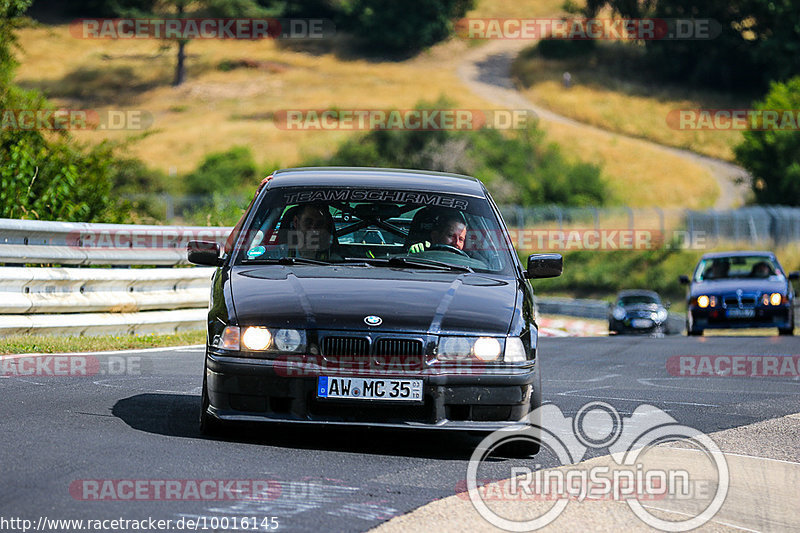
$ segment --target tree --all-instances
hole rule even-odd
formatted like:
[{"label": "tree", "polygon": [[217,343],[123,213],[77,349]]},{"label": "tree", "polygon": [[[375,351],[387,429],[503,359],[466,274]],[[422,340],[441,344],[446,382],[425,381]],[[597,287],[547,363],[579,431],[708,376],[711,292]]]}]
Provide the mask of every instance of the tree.
[{"label": "tree", "polygon": [[[137,9],[126,10],[126,15],[134,16],[170,19],[235,18],[240,17],[263,18],[275,15],[276,11],[263,7],[255,0],[155,0],[152,4],[152,12],[144,12]],[[173,85],[178,86],[184,83],[186,79],[186,48],[191,40],[187,39],[176,39],[175,43],[177,47],[175,75],[174,76]]]},{"label": "tree", "polygon": [[[756,199],[759,203],[792,205],[800,205],[800,133],[797,129],[799,125],[795,124],[794,129],[778,130],[774,129],[762,130],[750,130],[745,132],[743,142],[734,148],[737,161],[753,175],[753,190]],[[797,111],[800,107],[800,75],[784,83],[773,83],[764,100],[753,105],[756,110],[786,110],[794,115],[796,120]]]},{"label": "tree", "polygon": [[800,74],[800,27],[797,23],[797,0],[707,0],[699,4],[696,0],[588,0],[583,14],[592,18],[605,6],[623,17],[631,18],[688,19],[711,19],[719,23],[721,31],[718,36],[708,39],[686,40],[671,39],[646,41],[646,61],[662,79],[731,90],[764,90],[770,81],[784,81],[794,75]]},{"label": "tree", "polygon": [[473,4],[473,0],[440,0],[436,1],[424,0],[347,0],[343,2],[344,21],[347,29],[363,39],[369,47],[394,53],[412,53],[434,44],[450,35],[452,28],[452,20],[463,17]]},{"label": "tree", "polygon": [[[45,134],[37,129],[1,128],[0,133],[0,217],[9,218],[23,217],[53,220],[80,221],[118,220],[110,198],[114,159],[111,144],[102,144],[88,151],[73,143],[65,131]],[[14,48],[18,45],[14,32],[20,17],[30,5],[31,0],[0,0],[0,110],[45,110],[53,108],[39,93],[22,89],[13,83],[15,69],[18,64],[14,56]]]}]

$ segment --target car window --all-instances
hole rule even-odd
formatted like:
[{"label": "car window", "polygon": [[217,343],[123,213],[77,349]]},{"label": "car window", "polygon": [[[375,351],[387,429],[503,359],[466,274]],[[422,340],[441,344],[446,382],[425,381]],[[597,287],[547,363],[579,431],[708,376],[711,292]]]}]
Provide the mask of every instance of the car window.
[{"label": "car window", "polygon": [[694,281],[708,281],[722,279],[751,278],[760,278],[767,279],[773,277],[783,277],[783,272],[773,259],[768,256],[756,255],[752,256],[736,256],[709,258],[701,260],[695,272]]},{"label": "car window", "polygon": [[637,295],[633,296],[629,296],[621,297],[618,302],[618,305],[625,306],[641,304],[656,304],[660,303],[658,299],[651,296],[643,295]]},{"label": "car window", "polygon": [[376,263],[396,257],[403,257],[417,261],[438,262],[485,272],[512,273],[513,260],[505,239],[502,225],[486,198],[448,194],[378,189],[284,187],[266,191],[263,200],[257,204],[251,225],[245,230],[244,245],[235,258],[237,264],[262,262],[285,257],[302,257],[334,264],[364,260]]}]

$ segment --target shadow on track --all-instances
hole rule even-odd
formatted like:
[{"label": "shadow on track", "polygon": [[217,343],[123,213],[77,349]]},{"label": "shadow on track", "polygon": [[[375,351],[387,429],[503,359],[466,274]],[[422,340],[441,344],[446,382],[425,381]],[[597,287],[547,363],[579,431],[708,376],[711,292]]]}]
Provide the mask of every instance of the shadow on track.
[{"label": "shadow on track", "polygon": [[228,424],[229,430],[225,436],[212,438],[201,435],[198,425],[200,396],[159,393],[145,393],[118,400],[111,413],[136,430],[173,437],[238,442],[294,449],[312,449],[355,453],[460,460],[468,459],[482,437],[459,432],[444,431],[404,430],[393,429],[319,426],[303,426],[288,424],[254,424],[240,423]]}]

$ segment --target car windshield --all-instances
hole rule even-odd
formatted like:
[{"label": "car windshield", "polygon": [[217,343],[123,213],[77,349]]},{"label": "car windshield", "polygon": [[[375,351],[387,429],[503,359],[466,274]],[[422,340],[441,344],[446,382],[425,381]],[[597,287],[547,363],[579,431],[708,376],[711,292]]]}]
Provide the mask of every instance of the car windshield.
[{"label": "car windshield", "polygon": [[280,187],[266,192],[258,204],[250,225],[243,233],[235,258],[235,264],[277,263],[327,265],[347,263],[392,268],[486,272],[512,274],[513,260],[499,220],[487,199],[472,196],[383,189]]},{"label": "car windshield", "polygon": [[618,304],[620,306],[626,306],[646,304],[656,304],[660,303],[658,299],[652,296],[646,295],[631,295],[627,296],[619,297]]},{"label": "car windshield", "polygon": [[694,281],[706,281],[735,278],[769,278],[773,276],[783,277],[781,269],[771,257],[760,255],[752,256],[734,256],[709,258],[701,260],[695,272]]}]

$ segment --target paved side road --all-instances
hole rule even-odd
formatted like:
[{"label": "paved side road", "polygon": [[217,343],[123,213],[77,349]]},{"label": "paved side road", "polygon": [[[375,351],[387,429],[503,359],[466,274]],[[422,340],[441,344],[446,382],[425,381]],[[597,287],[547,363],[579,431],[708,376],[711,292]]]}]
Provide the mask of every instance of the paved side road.
[{"label": "paved side road", "polygon": [[510,77],[511,65],[514,59],[522,49],[532,45],[532,41],[514,40],[496,40],[470,50],[465,56],[458,68],[458,74],[464,84],[473,92],[495,105],[517,109],[527,109],[533,111],[541,119],[577,127],[611,137],[622,137],[651,148],[660,150],[695,163],[707,168],[716,180],[720,189],[720,195],[714,207],[718,209],[731,209],[741,206],[748,191],[751,177],[743,168],[726,161],[706,156],[687,150],[662,145],[648,140],[629,137],[623,134],[608,131],[574,120],[532,103],[516,89]]},{"label": "paved side road", "polygon": [[[464,483],[468,459],[479,439],[450,434],[340,429],[242,426],[223,439],[207,439],[198,434],[197,419],[203,361],[201,348],[97,355],[91,377],[20,376],[0,378],[0,464],[0,517],[96,519],[110,518],[175,520],[201,517],[276,518],[282,531],[364,531],[431,502],[454,495]],[[627,417],[643,402],[654,405],[679,421],[710,434],[800,412],[800,391],[797,378],[691,378],[671,376],[666,370],[669,357],[688,354],[783,355],[800,353],[800,340],[792,338],[684,338],[584,338],[542,338],[540,342],[545,398],[571,417],[588,401],[606,401]],[[255,498],[214,501],[202,498],[126,498],[114,480],[149,483],[242,480],[266,480],[271,490]],[[738,441],[753,446],[760,456],[796,461],[800,454],[797,438],[755,439],[748,434]],[[561,465],[554,456],[542,454],[519,464],[552,469]],[[509,463],[501,459],[488,467],[488,476],[500,480]],[[600,458],[608,453],[600,449],[586,458]]]}]

